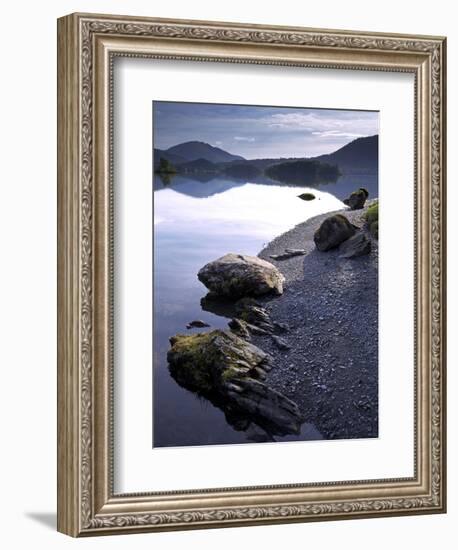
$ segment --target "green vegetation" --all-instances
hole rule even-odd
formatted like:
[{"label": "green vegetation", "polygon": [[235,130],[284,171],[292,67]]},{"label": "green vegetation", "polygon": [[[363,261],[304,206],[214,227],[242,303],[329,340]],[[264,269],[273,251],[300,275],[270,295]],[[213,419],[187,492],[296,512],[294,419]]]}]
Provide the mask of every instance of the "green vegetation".
[{"label": "green vegetation", "polygon": [[168,358],[171,363],[170,368],[172,373],[178,382],[185,387],[197,392],[202,393],[210,392],[213,388],[213,383],[211,373],[211,365],[214,360],[210,352],[213,351],[211,344],[213,333],[199,333],[192,335],[177,335],[171,338],[172,349],[168,353]]},{"label": "green vegetation", "polygon": [[190,335],[175,335],[170,339],[171,347],[167,355],[171,375],[182,386],[201,395],[205,396],[217,392],[224,392],[224,387],[228,382],[239,381],[250,375],[254,368],[260,366],[265,357],[263,353],[232,333],[218,329],[210,332]]},{"label": "green vegetation", "polygon": [[371,234],[378,240],[378,201],[376,201],[368,208],[364,216],[368,224]]},{"label": "green vegetation", "polygon": [[159,161],[159,165],[157,169],[156,168],[156,173],[161,174],[175,174],[177,171],[173,165],[166,159],[162,157],[161,157]]}]

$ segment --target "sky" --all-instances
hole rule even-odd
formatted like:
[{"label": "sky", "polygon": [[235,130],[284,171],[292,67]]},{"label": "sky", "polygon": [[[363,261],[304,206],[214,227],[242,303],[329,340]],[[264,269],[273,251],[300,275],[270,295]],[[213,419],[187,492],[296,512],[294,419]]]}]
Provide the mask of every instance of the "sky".
[{"label": "sky", "polygon": [[374,111],[361,111],[233,105],[221,104],[169,102],[153,101],[154,136],[154,148],[164,149],[188,141],[202,141],[248,159],[277,157],[311,157],[333,152],[356,138],[378,134],[378,125],[379,113]]}]

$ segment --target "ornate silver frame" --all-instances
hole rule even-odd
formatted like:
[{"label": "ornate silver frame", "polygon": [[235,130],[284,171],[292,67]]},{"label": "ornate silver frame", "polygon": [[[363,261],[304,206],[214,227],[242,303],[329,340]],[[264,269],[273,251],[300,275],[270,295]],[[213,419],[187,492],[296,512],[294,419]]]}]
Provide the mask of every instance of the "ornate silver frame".
[{"label": "ornate silver frame", "polygon": [[[440,512],[445,512],[445,49],[445,37],[411,36],[300,28],[84,14],[73,14],[58,20],[58,253],[58,530],[73,536],[353,518]],[[382,71],[408,71],[416,76],[416,188],[415,207],[416,253],[415,476],[405,479],[255,487],[118,495],[113,493],[112,424],[111,420],[113,364],[112,349],[112,252],[111,163],[112,61],[115,56],[285,65]]]}]

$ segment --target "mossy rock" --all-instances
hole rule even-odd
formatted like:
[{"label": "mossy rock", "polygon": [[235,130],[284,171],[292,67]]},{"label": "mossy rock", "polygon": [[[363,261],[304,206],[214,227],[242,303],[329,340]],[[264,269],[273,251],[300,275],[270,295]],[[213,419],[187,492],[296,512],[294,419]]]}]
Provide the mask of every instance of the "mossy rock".
[{"label": "mossy rock", "polygon": [[346,217],[341,214],[336,214],[325,219],[316,231],[314,235],[314,241],[318,250],[323,251],[327,251],[337,247],[344,241],[348,239],[354,235],[356,230],[355,228]]},{"label": "mossy rock", "polygon": [[365,218],[369,224],[371,224],[375,221],[378,221],[378,201],[370,205],[367,210],[365,214]]},{"label": "mossy rock", "polygon": [[370,232],[374,238],[378,239],[378,201],[369,206],[364,216],[367,222]]},{"label": "mossy rock", "polygon": [[247,296],[258,296],[264,294],[271,293],[279,295],[283,293],[283,285],[285,278],[279,270],[272,264],[260,258],[241,254],[230,253],[207,264],[198,271],[198,279],[215,295],[231,299],[236,299]]},{"label": "mossy rock", "polygon": [[269,365],[270,357],[259,348],[228,331],[214,330],[210,332],[190,335],[177,335],[170,338],[171,348],[167,355],[170,373],[179,385],[206,398],[225,412],[226,418],[236,418],[238,423],[243,420],[243,426],[255,422],[270,433],[282,435],[293,433],[299,434],[301,425],[304,420],[297,404],[264,383]]},{"label": "mossy rock", "polygon": [[350,207],[351,210],[355,210],[363,208],[368,197],[370,193],[364,188],[360,188],[356,191],[352,192],[348,198],[343,200],[344,204]]},{"label": "mossy rock", "polygon": [[378,220],[377,220],[373,222],[372,222],[369,227],[370,232],[374,238],[378,240],[379,235],[378,234]]},{"label": "mossy rock", "polygon": [[303,193],[299,195],[298,194],[298,199],[299,198],[306,201],[310,201],[315,199],[316,198],[314,194],[313,193],[309,193],[305,192],[307,193]]},{"label": "mossy rock", "polygon": [[267,363],[269,356],[257,347],[228,331],[214,330],[210,332],[190,335],[175,335],[169,340],[172,346],[167,355],[170,372],[179,384],[191,390],[204,395],[209,393],[222,391],[224,384],[233,379],[246,376],[250,371]]}]

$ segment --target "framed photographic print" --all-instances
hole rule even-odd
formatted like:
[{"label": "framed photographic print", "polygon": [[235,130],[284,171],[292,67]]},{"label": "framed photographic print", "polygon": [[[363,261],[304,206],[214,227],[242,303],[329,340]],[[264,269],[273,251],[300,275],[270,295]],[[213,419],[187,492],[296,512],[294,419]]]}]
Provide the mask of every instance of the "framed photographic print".
[{"label": "framed photographic print", "polygon": [[445,38],[74,13],[58,20],[58,233],[59,237],[58,432],[58,531],[74,536],[445,512]]}]

